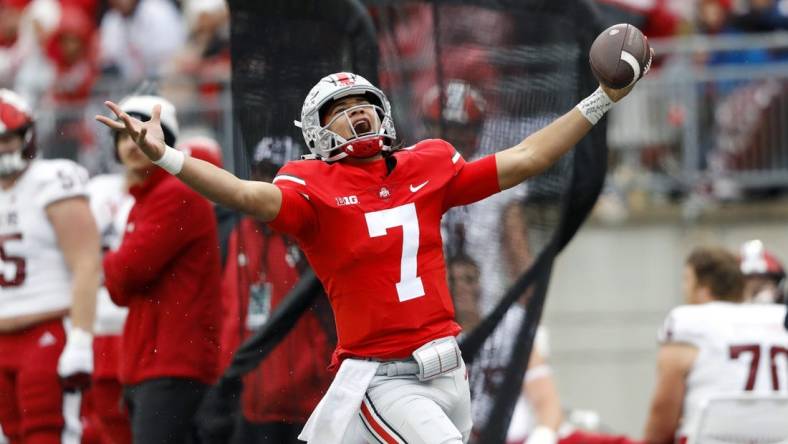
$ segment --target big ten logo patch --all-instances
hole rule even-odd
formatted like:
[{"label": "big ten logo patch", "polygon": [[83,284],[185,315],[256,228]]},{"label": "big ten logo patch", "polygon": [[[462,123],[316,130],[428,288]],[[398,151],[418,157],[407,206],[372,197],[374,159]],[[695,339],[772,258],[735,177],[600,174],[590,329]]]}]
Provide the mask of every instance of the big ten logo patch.
[{"label": "big ten logo patch", "polygon": [[358,204],[360,202],[359,201],[356,195],[353,195],[349,196],[335,197],[336,202],[338,206],[342,206]]}]

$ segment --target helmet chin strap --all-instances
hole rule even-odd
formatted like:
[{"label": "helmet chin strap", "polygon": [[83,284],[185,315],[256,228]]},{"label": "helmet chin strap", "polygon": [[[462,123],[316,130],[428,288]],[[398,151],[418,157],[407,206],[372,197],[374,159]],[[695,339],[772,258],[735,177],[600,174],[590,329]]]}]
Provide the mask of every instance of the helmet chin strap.
[{"label": "helmet chin strap", "polygon": [[342,146],[342,151],[347,154],[348,157],[362,159],[372,157],[382,152],[383,146],[383,137],[379,135],[376,135],[372,137],[364,137],[357,140],[353,139]]},{"label": "helmet chin strap", "polygon": [[373,105],[365,104],[367,105],[358,105],[345,110],[334,119],[345,119],[348,126],[353,135],[350,139],[342,140],[342,144],[338,148],[349,157],[359,159],[369,158],[377,155],[382,152],[384,144],[384,129],[381,121],[375,111],[375,120],[369,123],[372,127],[377,126],[377,130],[366,132],[359,134],[353,124],[350,114],[352,110],[363,107],[373,107]]},{"label": "helmet chin strap", "polygon": [[8,153],[0,154],[0,177],[8,177],[23,171],[28,165],[30,161],[22,157],[22,151],[15,151]]}]

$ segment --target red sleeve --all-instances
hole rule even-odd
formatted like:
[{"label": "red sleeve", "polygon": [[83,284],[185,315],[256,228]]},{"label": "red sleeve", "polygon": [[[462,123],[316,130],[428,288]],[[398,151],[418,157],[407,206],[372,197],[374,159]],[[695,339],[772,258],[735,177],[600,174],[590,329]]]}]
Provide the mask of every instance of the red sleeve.
[{"label": "red sleeve", "polygon": [[316,231],[315,228],[317,219],[315,209],[309,201],[307,196],[296,190],[289,187],[276,184],[280,189],[282,193],[282,203],[279,211],[275,219],[269,222],[269,226],[273,229],[282,233],[289,234],[299,241],[303,241]]},{"label": "red sleeve", "polygon": [[470,204],[483,199],[501,191],[498,180],[497,167],[494,153],[481,159],[468,163],[463,163],[460,169],[448,184],[444,201],[444,211],[452,207]]},{"label": "red sleeve", "polygon": [[104,256],[103,265],[105,276],[105,285],[109,291],[113,301],[120,305],[127,305],[127,295],[149,284],[160,277],[163,270],[181,251],[191,240],[203,235],[204,229],[199,227],[209,227],[214,225],[194,223],[209,217],[214,217],[210,202],[185,188],[175,187],[167,187],[166,191],[146,199],[144,213],[134,220],[134,231],[125,232],[121,246],[115,252],[109,252]]}]

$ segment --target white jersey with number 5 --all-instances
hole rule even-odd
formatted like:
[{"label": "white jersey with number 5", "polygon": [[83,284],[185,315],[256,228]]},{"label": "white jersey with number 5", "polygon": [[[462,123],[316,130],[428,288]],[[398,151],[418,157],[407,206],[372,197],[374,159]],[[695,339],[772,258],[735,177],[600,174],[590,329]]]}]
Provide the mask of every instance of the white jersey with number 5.
[{"label": "white jersey with number 5", "polygon": [[680,436],[686,436],[694,427],[703,402],[711,396],[748,392],[771,393],[788,393],[788,332],[783,326],[786,310],[785,305],[767,304],[742,304],[723,302],[711,302],[706,304],[681,306],[672,310],[659,333],[659,342],[664,343],[686,343],[697,347],[698,355],[687,377]]},{"label": "white jersey with number 5", "polygon": [[88,179],[87,170],[70,160],[45,160],[35,159],[10,189],[0,190],[0,319],[46,312],[67,308],[71,305],[71,275],[59,246],[56,235],[46,212],[47,206],[64,199],[86,196],[85,185]]}]

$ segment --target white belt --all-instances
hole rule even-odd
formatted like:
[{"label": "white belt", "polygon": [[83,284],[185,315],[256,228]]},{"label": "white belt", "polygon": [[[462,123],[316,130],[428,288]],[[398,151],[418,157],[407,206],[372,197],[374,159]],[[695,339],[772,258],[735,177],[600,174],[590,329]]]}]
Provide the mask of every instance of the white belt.
[{"label": "white belt", "polygon": [[401,361],[397,361],[381,362],[376,372],[376,376],[386,376],[390,377],[412,375],[416,375],[420,372],[418,363],[414,360]]},{"label": "white belt", "polygon": [[454,337],[448,336],[431,341],[416,349],[412,354],[412,358],[405,360],[381,362],[375,376],[386,376],[390,377],[397,376],[416,375],[420,381],[426,381],[460,368],[462,362],[460,350]]}]

